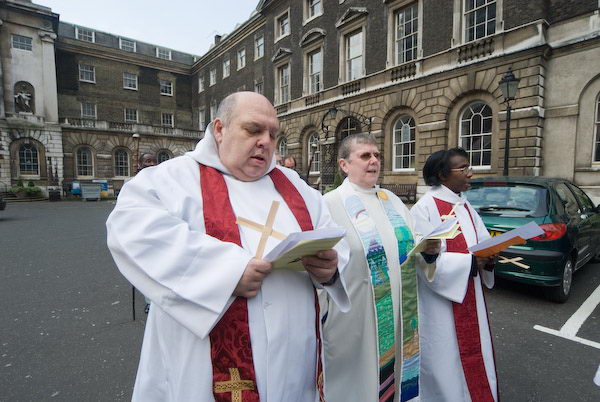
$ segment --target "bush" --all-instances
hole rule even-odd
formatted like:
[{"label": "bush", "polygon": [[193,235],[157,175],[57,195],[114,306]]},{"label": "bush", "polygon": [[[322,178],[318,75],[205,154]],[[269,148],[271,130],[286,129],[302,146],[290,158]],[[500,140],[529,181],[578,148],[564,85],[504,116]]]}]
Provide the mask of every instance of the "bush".
[{"label": "bush", "polygon": [[29,186],[25,187],[16,185],[18,186],[9,187],[8,191],[18,197],[31,197],[29,198],[37,197],[41,196],[42,192],[40,188],[36,186]]},{"label": "bush", "polygon": [[17,187],[24,187],[23,181],[20,178],[17,182],[16,188]]},{"label": "bush", "polygon": [[35,187],[35,184],[31,181],[29,181],[27,186],[30,187]]}]

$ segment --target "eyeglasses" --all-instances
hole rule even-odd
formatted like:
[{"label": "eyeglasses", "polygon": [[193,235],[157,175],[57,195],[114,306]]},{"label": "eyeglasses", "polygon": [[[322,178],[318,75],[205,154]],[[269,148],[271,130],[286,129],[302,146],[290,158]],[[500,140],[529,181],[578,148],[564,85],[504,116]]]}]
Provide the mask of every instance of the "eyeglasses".
[{"label": "eyeglasses", "polygon": [[359,155],[359,158],[364,161],[368,161],[373,157],[374,157],[378,160],[380,160],[381,156],[379,152],[369,153],[371,152],[366,152]]},{"label": "eyeglasses", "polygon": [[457,168],[452,168],[449,170],[454,171],[459,171],[466,175],[473,172],[473,170],[471,166],[463,166],[465,167]]}]

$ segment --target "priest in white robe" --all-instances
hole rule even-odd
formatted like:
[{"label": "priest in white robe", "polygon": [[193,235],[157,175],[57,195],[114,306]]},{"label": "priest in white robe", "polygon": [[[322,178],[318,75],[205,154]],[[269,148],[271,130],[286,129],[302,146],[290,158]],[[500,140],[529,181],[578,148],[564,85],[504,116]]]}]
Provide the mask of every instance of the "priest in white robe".
[{"label": "priest in white robe", "polygon": [[417,233],[426,233],[450,217],[457,217],[461,232],[455,239],[442,241],[442,248],[436,264],[436,274],[433,281],[428,281],[419,275],[419,297],[421,348],[421,401],[450,402],[475,401],[493,402],[498,400],[497,376],[487,310],[481,283],[492,289],[494,283],[493,265],[495,257],[486,258],[474,257],[467,248],[490,237],[480,217],[461,192],[468,189],[472,173],[467,152],[460,148],[434,152],[427,160],[423,169],[424,182],[432,187],[410,210],[415,220]]},{"label": "priest in white robe", "polygon": [[341,186],[325,195],[325,199],[335,222],[347,229],[346,239],[350,246],[351,254],[350,261],[345,270],[345,278],[352,305],[351,311],[346,313],[333,303],[327,293],[321,294],[325,359],[325,400],[334,402],[413,401],[419,400],[419,347],[416,269],[424,269],[431,278],[434,273],[436,255],[439,251],[439,240],[429,240],[425,255],[431,264],[427,264],[421,254],[408,258],[408,252],[414,247],[413,220],[407,208],[398,197],[376,185],[381,167],[380,156],[375,138],[367,134],[354,134],[345,138],[339,146],[340,166],[348,176]]},{"label": "priest in white robe", "polygon": [[[318,307],[315,288],[324,289],[342,310],[349,310],[349,300],[345,290],[343,269],[348,259],[347,245],[341,243],[333,250],[326,250],[302,259],[307,272],[272,270],[272,264],[254,256],[266,239],[264,255],[280,241],[268,235],[272,230],[283,234],[331,226],[332,221],[320,194],[308,186],[293,170],[275,166],[273,155],[278,127],[276,112],[268,100],[255,92],[240,92],[224,99],[213,122],[194,151],[144,170],[125,185],[107,222],[109,247],[117,265],[125,277],[153,302],[147,322],[133,397],[133,401],[284,401],[313,402],[322,398],[322,372]],[[257,224],[254,228],[236,224],[236,218],[244,218]],[[271,210],[273,201],[280,202],[274,218]]]}]

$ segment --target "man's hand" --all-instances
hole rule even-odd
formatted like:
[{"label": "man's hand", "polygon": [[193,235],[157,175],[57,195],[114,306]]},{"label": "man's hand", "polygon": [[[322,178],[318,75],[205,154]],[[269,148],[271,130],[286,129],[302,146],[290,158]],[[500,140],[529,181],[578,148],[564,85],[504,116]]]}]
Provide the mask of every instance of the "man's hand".
[{"label": "man's hand", "polygon": [[441,247],[441,240],[437,239],[428,239],[430,240],[426,240],[426,244],[423,253],[430,255],[435,255],[440,253]]},{"label": "man's hand", "polygon": [[252,258],[248,263],[243,274],[234,290],[233,295],[248,298],[256,296],[262,285],[264,279],[272,270],[272,263],[261,259]]},{"label": "man's hand", "polygon": [[487,257],[483,257],[475,256],[478,269],[480,270],[485,269],[489,271],[491,271],[492,270],[495,263],[497,261],[498,255],[494,255]]},{"label": "man's hand", "polygon": [[320,251],[315,255],[302,257],[302,262],[307,272],[313,277],[315,281],[322,284],[328,282],[335,274],[337,270],[338,259],[337,252],[333,249]]}]

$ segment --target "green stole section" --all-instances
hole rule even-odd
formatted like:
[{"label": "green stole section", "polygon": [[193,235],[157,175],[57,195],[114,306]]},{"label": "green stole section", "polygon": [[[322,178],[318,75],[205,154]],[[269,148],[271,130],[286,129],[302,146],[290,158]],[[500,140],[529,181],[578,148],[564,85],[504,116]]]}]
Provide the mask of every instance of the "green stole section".
[{"label": "green stole section", "polygon": [[[380,374],[380,397],[393,383],[396,348],[394,314],[388,263],[380,234],[364,205],[347,180],[340,188],[344,207],[355,229],[361,240],[372,283],[376,316]],[[400,268],[401,290],[399,305],[401,309],[402,359],[401,372],[401,401],[407,401],[419,396],[418,379],[420,363],[419,350],[418,325],[417,280],[414,256],[407,260],[407,255],[414,245],[414,240],[411,232],[401,215],[393,206],[390,193],[383,190],[377,190],[378,199],[393,229],[397,242]]]}]

